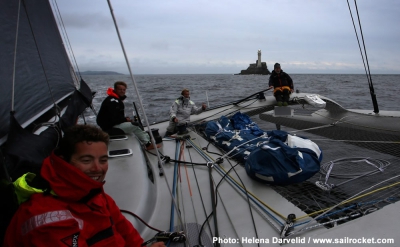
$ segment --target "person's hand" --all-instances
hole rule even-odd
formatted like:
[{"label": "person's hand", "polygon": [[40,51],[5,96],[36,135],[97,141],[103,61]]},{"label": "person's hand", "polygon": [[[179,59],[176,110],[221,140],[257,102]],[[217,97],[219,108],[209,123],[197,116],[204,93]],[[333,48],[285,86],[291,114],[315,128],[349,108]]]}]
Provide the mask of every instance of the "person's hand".
[{"label": "person's hand", "polygon": [[180,122],[179,121],[175,116],[174,121],[176,123]]},{"label": "person's hand", "polygon": [[167,246],[163,243],[165,242],[156,242],[152,244],[151,243],[150,247],[165,247]]},{"label": "person's hand", "polygon": [[205,103],[202,103],[202,109],[205,110],[206,110],[207,106]]},{"label": "person's hand", "polygon": [[273,86],[269,86],[270,89],[274,87]]},{"label": "person's hand", "polygon": [[131,119],[128,117],[126,117],[126,121],[129,122],[131,122]]},{"label": "person's hand", "polygon": [[289,90],[291,91],[292,94],[294,91],[294,89]]}]

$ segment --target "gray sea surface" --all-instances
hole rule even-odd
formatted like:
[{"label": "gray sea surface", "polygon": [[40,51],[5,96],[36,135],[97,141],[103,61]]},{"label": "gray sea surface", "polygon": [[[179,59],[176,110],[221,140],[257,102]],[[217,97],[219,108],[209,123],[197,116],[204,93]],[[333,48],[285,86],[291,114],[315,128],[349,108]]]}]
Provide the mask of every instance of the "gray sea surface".
[{"label": "gray sea surface", "polygon": [[[168,119],[169,113],[169,108],[175,99],[179,96],[182,89],[186,88],[190,89],[190,97],[199,107],[203,102],[212,107],[236,101],[257,92],[268,88],[268,82],[269,76],[257,75],[206,74],[169,74],[167,75],[135,75],[134,78],[148,119],[150,123],[162,121]],[[295,89],[303,93],[316,93],[332,99],[345,108],[352,109],[373,109],[368,79],[366,75],[344,74],[289,74],[293,79]],[[134,109],[133,102],[135,102],[141,116],[144,113],[140,110],[139,101],[130,75],[82,75],[83,79],[87,82],[91,89],[97,92],[93,102],[94,107],[97,112],[106,95],[107,87],[113,87],[114,81],[124,81],[128,84],[127,97],[125,101],[126,115],[132,117]],[[379,110],[400,111],[400,101],[399,97],[400,89],[400,75],[372,75],[372,81],[378,104]],[[85,119],[87,123],[95,124],[95,114],[90,110],[86,110]],[[272,91],[266,91],[266,95],[272,95]]]}]

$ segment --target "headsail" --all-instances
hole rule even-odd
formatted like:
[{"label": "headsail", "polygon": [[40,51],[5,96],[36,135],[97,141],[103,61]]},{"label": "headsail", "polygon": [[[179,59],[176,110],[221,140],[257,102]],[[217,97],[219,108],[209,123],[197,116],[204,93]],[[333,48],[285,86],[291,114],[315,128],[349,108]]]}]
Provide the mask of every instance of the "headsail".
[{"label": "headsail", "polygon": [[[50,5],[47,0],[33,1],[21,1],[19,13],[19,1],[0,1],[0,45],[1,60],[0,65],[0,76],[1,80],[0,87],[0,144],[4,142],[9,130],[13,82],[15,81],[15,101],[14,107],[16,120],[23,126],[27,125],[43,112],[51,108],[54,102],[59,101],[73,93],[75,89],[71,66],[67,55]],[[15,80],[13,79],[14,69],[15,71]],[[14,55],[15,57],[15,68],[14,67]]]}]

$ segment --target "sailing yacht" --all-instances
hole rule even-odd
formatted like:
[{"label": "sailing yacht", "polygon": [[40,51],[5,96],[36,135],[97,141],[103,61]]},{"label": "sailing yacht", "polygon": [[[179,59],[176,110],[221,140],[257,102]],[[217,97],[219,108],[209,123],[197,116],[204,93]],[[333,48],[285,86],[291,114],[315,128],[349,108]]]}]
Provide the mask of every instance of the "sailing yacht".
[{"label": "sailing yacht", "polygon": [[[148,243],[161,240],[175,246],[279,246],[283,244],[294,246],[314,245],[334,246],[366,243],[370,246],[399,243],[397,218],[400,180],[399,113],[379,110],[376,105],[371,111],[345,109],[328,97],[299,93],[292,93],[288,112],[275,106],[276,102],[273,96],[260,97],[264,92],[257,92],[249,97],[210,109],[199,115],[192,116],[188,134],[163,137],[169,121],[149,124],[144,114],[145,126],[154,142],[162,136],[162,147],[149,151],[145,150],[133,134],[112,135],[108,151],[120,154],[110,158],[105,188],[106,192],[112,196],[121,210]],[[3,184],[8,184],[27,171],[38,172],[42,159],[47,156],[56,145],[63,129],[74,124],[79,114],[86,108],[91,106],[92,92],[82,80],[76,76],[67,55],[50,6],[47,0],[35,1],[4,1],[0,3],[1,29],[1,46],[2,62],[0,70],[3,81],[0,86],[1,116],[0,134],[2,177]],[[248,116],[250,120],[242,129],[235,129],[236,137],[255,126],[262,130],[266,141],[253,144],[253,151],[244,144],[243,153],[272,149],[264,146],[271,142],[269,129],[287,133],[282,145],[288,145],[289,136],[311,140],[318,145],[323,154],[318,162],[319,171],[309,178],[285,185],[257,180],[253,177],[266,177],[260,171],[249,177],[248,159],[238,160],[236,154],[225,150],[216,140],[218,136],[233,130],[221,125],[222,121],[231,121],[233,116],[238,113]],[[220,126],[212,136],[206,134],[211,125]],[[272,159],[267,157],[260,162],[269,168]],[[2,213],[2,228],[10,215]],[[2,203],[2,212],[9,210],[9,204]],[[9,186],[2,186],[2,194],[6,193]],[[229,145],[233,141],[229,140],[223,145]]]}]

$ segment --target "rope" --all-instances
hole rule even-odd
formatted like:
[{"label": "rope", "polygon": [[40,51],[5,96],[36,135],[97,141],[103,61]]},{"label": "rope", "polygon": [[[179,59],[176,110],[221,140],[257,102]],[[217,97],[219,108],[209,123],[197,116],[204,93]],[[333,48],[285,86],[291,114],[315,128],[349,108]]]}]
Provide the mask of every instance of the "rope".
[{"label": "rope", "polygon": [[15,88],[15,79],[16,65],[17,47],[18,41],[19,27],[20,15],[20,11],[21,1],[19,1],[18,6],[17,22],[16,27],[15,45],[14,50],[14,57],[13,68],[12,85],[11,104],[11,112],[14,112],[14,106]]},{"label": "rope", "polygon": [[[170,227],[170,231],[174,230],[173,229],[174,223],[174,213],[176,209],[179,219],[181,219],[180,216],[177,205],[176,206],[175,198],[176,186],[178,173],[177,168],[177,163],[175,163],[174,168],[174,175],[172,188],[172,192],[171,197],[172,195],[171,210]],[[176,150],[175,157],[177,158],[178,154],[179,156],[178,142],[176,142]],[[182,220],[181,221],[182,223]]]},{"label": "rope", "polygon": [[[325,182],[317,181],[316,184],[318,187],[326,191],[330,191],[333,187],[337,187],[343,184],[365,176],[370,176],[383,171],[386,167],[390,165],[390,162],[385,160],[360,157],[352,157],[348,158],[342,158],[338,159],[325,163],[321,165],[320,172],[321,176],[325,175]],[[368,172],[358,173],[350,173],[346,172],[341,174],[331,172],[333,168],[339,166],[340,170],[340,165],[344,164],[346,165],[341,167],[349,168],[348,162],[354,163],[365,162],[370,165],[377,169]],[[350,179],[337,185],[333,184],[327,184],[330,177],[342,179]]]},{"label": "rope", "polygon": [[[142,100],[140,96],[139,90],[138,88],[132,72],[128,58],[123,44],[121,35],[120,34],[116,19],[114,15],[113,10],[111,3],[111,0],[107,0],[109,7],[110,11],[114,24],[118,37],[121,46],[122,52],[123,52],[127,67],[129,71],[130,77],[136,93],[142,113],[143,113],[145,122],[148,128],[148,131],[151,138],[150,139],[152,143],[156,150],[158,150],[156,146],[155,139],[151,130],[150,129],[150,125],[144,108]],[[157,154],[158,160],[161,165],[162,163],[161,157],[160,157],[158,152],[156,152]],[[166,177],[165,180],[167,181]],[[167,184],[168,186],[168,181]]]},{"label": "rope", "polygon": [[[360,18],[357,5],[356,0],[354,0],[354,2],[358,19],[358,22],[364,50],[365,58],[365,62],[364,61],[363,51],[362,51],[356,28],[351,10],[350,5],[348,0],[347,1],[349,10],[353,25],[357,40],[364,67],[370,89],[370,92],[373,103],[374,111],[375,113],[379,113],[379,111],[375,93],[374,92],[373,84],[372,83],[372,79],[369,66],[366,49],[365,43],[362,30]],[[367,66],[365,63],[366,62]]]},{"label": "rope", "polygon": [[[215,116],[225,111],[227,111],[237,106],[235,106],[235,105],[231,107],[220,111],[209,116],[192,122],[192,124],[194,124],[202,122]],[[248,108],[246,107],[253,104],[259,99],[257,99],[247,105],[242,106],[238,109],[227,114],[226,116],[232,115],[233,114],[241,110],[241,109]],[[257,107],[260,108],[264,108],[262,107]],[[229,103],[232,104],[234,103]]]},{"label": "rope", "polygon": [[[230,164],[231,168],[226,175],[224,175],[223,179],[222,177],[216,188],[217,190],[222,181],[224,181],[224,177],[229,174],[229,173],[232,169],[234,171],[236,175],[239,179],[246,193],[246,197],[249,208],[250,213],[254,230],[255,232],[255,236],[258,240],[258,233],[256,225],[254,219],[254,217],[252,209],[250,202],[250,200],[249,196],[248,191],[239,175],[234,167],[238,165],[237,163],[235,166],[233,166],[228,159],[228,163]],[[259,247],[259,242],[258,245]]]},{"label": "rope", "polygon": [[[76,70],[79,74],[79,75],[82,79],[80,72],[73,50],[65,27],[61,14],[56,0],[53,0],[53,6],[55,5],[54,9],[58,10],[56,11],[57,15],[56,15],[59,22],[59,26],[61,26],[62,34],[64,38],[64,42],[66,39],[66,41],[64,44],[66,43],[66,51],[67,49],[70,55],[68,56],[72,57],[73,62],[74,60],[74,65],[76,66]],[[75,78],[76,82],[79,83],[79,81],[76,75],[76,73],[71,73]]]},{"label": "rope", "polygon": [[[183,201],[183,197],[182,180],[182,176],[180,163],[178,163],[179,179],[180,191],[182,208],[183,216],[183,222],[181,226],[183,231],[186,232],[187,232],[187,225],[185,209],[185,205]],[[180,143],[180,147],[179,160],[184,160],[184,140],[181,140]],[[190,240],[188,234],[186,239],[188,246],[189,244]],[[178,201],[179,203],[179,200]]]},{"label": "rope", "polygon": [[[376,192],[396,185],[400,184],[400,182],[397,182],[387,186],[382,187],[370,192],[366,193],[363,193],[383,183],[385,183],[393,179],[400,177],[400,175],[396,175],[396,176],[390,178],[375,184],[357,193],[349,198],[342,201],[326,210],[325,212],[317,216],[316,219],[318,219],[325,215],[331,211],[335,208],[339,206],[350,202],[365,196]],[[309,226],[312,221],[309,221],[304,227],[298,230],[292,232],[288,235],[300,234],[299,233],[312,228],[308,228],[312,226]],[[343,219],[342,218],[334,220],[334,221],[338,221]],[[320,227],[321,224],[316,225]],[[313,214],[317,213],[318,212],[314,212]],[[319,212],[322,210],[318,211]]]},{"label": "rope", "polygon": [[[255,204],[265,213],[281,225],[283,225],[283,223],[278,220],[271,212],[285,220],[287,218],[269,206],[258,198],[252,193],[244,188],[242,184],[240,184],[232,177],[228,173],[223,167],[217,165],[213,167],[215,167],[222,177],[227,179],[233,186],[244,194],[245,197],[247,193],[250,200]],[[207,160],[214,160],[206,154],[207,153],[202,152],[200,148],[194,144],[190,139],[189,141],[198,152],[201,156]],[[268,208],[272,212],[267,211],[267,210]],[[274,226],[276,225],[271,224]]]},{"label": "rope", "polygon": [[[199,194],[205,217],[207,218],[207,215],[204,202],[200,189],[200,186],[197,177],[194,167],[193,165],[192,167],[193,173],[195,177],[195,179]],[[202,245],[201,237],[202,227],[199,231],[199,238],[198,240],[200,245]],[[210,230],[210,235],[212,235],[211,228],[208,221],[207,221],[209,232]],[[190,150],[191,149],[188,149],[189,157],[190,155],[190,160],[192,161]]]},{"label": "rope", "polygon": [[[198,222],[195,206],[194,207],[193,195],[191,187],[190,180],[186,164],[184,164],[185,174],[186,172],[186,177],[188,185],[189,192],[192,206],[195,218],[195,220],[197,228],[198,233],[200,236],[200,230],[198,226]],[[184,154],[183,157],[184,161],[185,160],[184,158]]]}]

